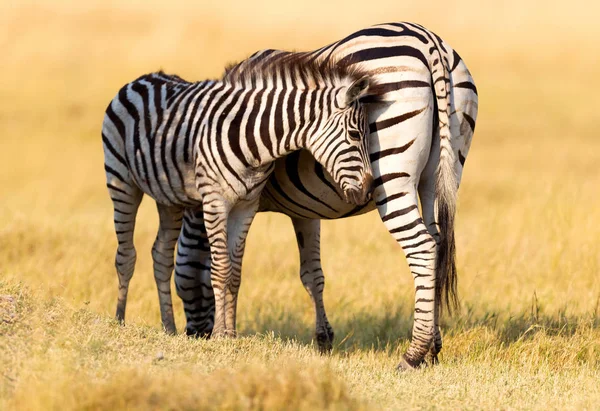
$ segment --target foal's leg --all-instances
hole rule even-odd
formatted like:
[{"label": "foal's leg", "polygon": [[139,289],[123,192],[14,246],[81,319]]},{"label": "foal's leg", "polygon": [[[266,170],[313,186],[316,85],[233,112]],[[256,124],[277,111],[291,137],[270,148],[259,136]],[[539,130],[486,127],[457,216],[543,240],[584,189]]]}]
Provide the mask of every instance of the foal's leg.
[{"label": "foal's leg", "polygon": [[316,315],[316,327],[315,334],[319,349],[323,353],[331,351],[334,338],[334,332],[328,321],[323,300],[323,293],[325,282],[324,275],[322,269],[320,255],[320,220],[314,219],[306,219],[292,218],[300,255],[300,278],[305,288],[312,299]]},{"label": "foal's leg", "polygon": [[202,205],[205,225],[206,226],[211,255],[211,281],[213,288],[215,300],[215,307],[214,326],[212,335],[216,337],[227,336],[230,329],[235,329],[234,325],[226,321],[232,318],[231,313],[227,314],[227,310],[231,310],[230,304],[232,301],[232,296],[229,288],[233,278],[233,269],[228,239],[228,219],[231,208],[226,201],[219,195],[215,193],[209,193],[204,196]]},{"label": "foal's leg", "polygon": [[232,336],[236,336],[236,322],[238,294],[241,283],[241,277],[242,263],[247,235],[254,217],[258,209],[258,197],[256,200],[239,202],[232,209],[228,218],[228,247],[232,268],[232,274],[230,280],[227,285],[225,296],[226,308],[225,317],[226,327],[226,334]]},{"label": "foal's leg", "polygon": [[173,312],[170,282],[174,265],[174,249],[181,230],[182,220],[182,207],[173,207],[157,204],[160,221],[159,229],[152,250],[152,254],[154,265],[154,275],[158,291],[162,323],[165,330],[168,334],[176,334],[176,329]]},{"label": "foal's leg", "polygon": [[134,272],[136,257],[136,252],[133,240],[136,216],[138,208],[143,196],[142,191],[132,182],[125,182],[107,174],[108,186],[110,196],[113,202],[114,212],[114,224],[118,242],[118,246],[115,258],[115,264],[117,272],[119,284],[118,298],[116,314],[117,321],[124,322],[129,284]]}]

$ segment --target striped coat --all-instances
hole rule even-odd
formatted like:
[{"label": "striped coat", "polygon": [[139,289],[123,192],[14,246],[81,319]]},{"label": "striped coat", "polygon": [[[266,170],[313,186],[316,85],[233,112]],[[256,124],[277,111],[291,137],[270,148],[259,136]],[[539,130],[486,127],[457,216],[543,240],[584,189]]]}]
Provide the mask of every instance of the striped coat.
[{"label": "striped coat", "polygon": [[[308,153],[300,151],[278,160],[260,200],[260,210],[279,212],[291,216],[298,241],[301,261],[300,278],[313,300],[316,313],[316,337],[321,350],[330,350],[334,334],[326,315],[323,300],[324,279],[320,259],[319,236],[319,220],[348,217],[377,209],[384,224],[403,250],[414,278],[415,290],[415,310],[412,341],[400,364],[403,369],[414,368],[422,363],[428,351],[436,358],[442,347],[439,318],[443,303],[450,308],[457,304],[456,283],[454,224],[456,194],[475,127],[478,107],[477,89],[465,64],[456,51],[429,30],[413,23],[393,23],[374,26],[356,32],[339,41],[315,51],[302,54],[323,64],[336,60],[347,68],[359,66],[376,80],[378,89],[386,103],[369,105],[370,155],[374,176],[373,200],[364,206],[347,205],[331,178]],[[191,213],[186,217],[184,229],[189,236],[180,246],[185,257],[178,255],[175,280],[178,292],[184,302],[188,334],[210,334],[211,292],[206,273],[208,262],[202,251],[202,222]],[[257,53],[248,60],[252,65],[254,60],[266,62],[287,56],[285,52],[266,50]],[[196,244],[197,252],[189,252],[185,244]]]}]

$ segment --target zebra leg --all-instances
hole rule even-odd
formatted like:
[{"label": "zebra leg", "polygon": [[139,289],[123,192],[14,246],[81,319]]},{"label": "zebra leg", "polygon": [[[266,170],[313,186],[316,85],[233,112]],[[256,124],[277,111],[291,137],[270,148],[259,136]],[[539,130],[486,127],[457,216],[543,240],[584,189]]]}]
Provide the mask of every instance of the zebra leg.
[{"label": "zebra leg", "polygon": [[157,203],[160,222],[158,233],[152,249],[152,254],[154,265],[154,275],[158,291],[160,309],[163,328],[169,334],[176,334],[176,328],[174,319],[170,283],[174,265],[174,249],[181,229],[182,221],[182,209],[179,207],[171,207],[163,205]]},{"label": "zebra leg", "polygon": [[228,328],[226,311],[229,307],[227,303],[231,301],[231,295],[229,288],[233,275],[233,268],[229,250],[228,235],[228,221],[230,209],[225,199],[215,193],[211,193],[204,196],[202,206],[205,225],[210,246],[211,260],[211,281],[213,288],[215,303],[214,325],[212,335],[214,337],[223,337],[228,336],[227,332]]},{"label": "zebra leg", "polygon": [[320,220],[317,220],[292,218],[300,255],[300,278],[312,301],[315,308],[316,320],[316,327],[315,334],[318,346],[321,353],[327,353],[331,351],[334,338],[334,332],[328,321],[323,300],[323,293],[325,282],[324,276],[321,265],[320,252]]},{"label": "zebra leg", "polygon": [[[436,241],[436,245],[439,246],[440,236],[435,216],[435,178],[428,178],[424,179],[422,174],[422,178],[418,190],[420,199],[424,222],[430,234]],[[442,348],[442,338],[439,326],[439,320],[441,312],[440,301],[436,300],[434,322],[434,339],[430,351],[432,361],[433,365],[438,363],[438,355]]]},{"label": "zebra leg", "polygon": [[226,334],[232,336],[236,336],[236,319],[238,294],[241,283],[241,277],[242,263],[247,235],[254,217],[258,209],[258,197],[256,200],[239,202],[232,209],[228,218],[228,247],[232,268],[232,273],[230,281],[227,284],[225,295],[226,309],[225,314]]},{"label": "zebra leg", "polygon": [[[453,137],[452,145],[456,159],[455,168],[455,173],[459,186],[461,180],[464,164],[469,151],[475,127],[478,107],[477,91],[473,79],[462,60],[453,64],[454,70],[451,74],[452,111],[450,119],[451,133]],[[434,130],[432,145],[427,164],[421,175],[418,189],[424,221],[430,234],[436,239],[436,243],[439,247],[441,238],[436,220],[435,200],[436,196],[435,190],[436,172],[439,164],[440,152],[440,143],[439,130]],[[434,340],[430,351],[433,364],[438,362],[437,357],[442,348],[442,338],[439,326],[439,318],[441,314],[441,301],[436,301],[434,332]],[[459,55],[455,54],[454,59]]]},{"label": "zebra leg", "polygon": [[374,198],[379,203],[378,210],[385,225],[389,231],[403,249],[415,283],[415,300],[414,319],[411,342],[398,367],[402,369],[414,369],[423,363],[434,339],[436,285],[435,281],[436,247],[436,242],[422,220],[418,206],[416,188],[412,183],[405,185],[394,185],[386,186],[385,192],[380,185],[375,191]]},{"label": "zebra leg", "polygon": [[133,183],[129,184],[116,178],[109,178],[107,184],[114,208],[114,224],[118,242],[118,246],[115,258],[115,264],[117,272],[119,284],[118,299],[116,313],[116,318],[119,322],[124,323],[129,283],[133,275],[136,261],[136,252],[133,240],[136,216],[138,208],[143,196],[142,191],[136,186]]},{"label": "zebra leg", "polygon": [[177,292],[183,303],[186,319],[186,335],[201,337],[209,337],[213,331],[214,313],[214,296],[211,281],[211,258],[202,209],[186,209],[183,216],[183,224],[178,244],[175,271],[175,283]]}]

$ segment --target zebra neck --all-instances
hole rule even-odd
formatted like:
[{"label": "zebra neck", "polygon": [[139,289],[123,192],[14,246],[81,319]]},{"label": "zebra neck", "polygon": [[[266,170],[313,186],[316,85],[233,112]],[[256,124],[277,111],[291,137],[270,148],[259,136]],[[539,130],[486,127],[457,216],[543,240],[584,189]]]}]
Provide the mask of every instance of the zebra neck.
[{"label": "zebra neck", "polygon": [[[324,123],[329,116],[332,94],[330,88],[312,89],[275,89],[260,91],[249,94],[261,95],[260,101],[257,97],[254,104],[250,103],[253,107],[246,107],[249,114],[245,129],[249,151],[245,153],[250,162],[258,166],[264,166],[283,156],[300,149],[309,149],[311,137],[318,133]],[[253,123],[252,115],[257,111],[257,115]],[[260,104],[258,111],[255,104]],[[240,130],[241,136],[244,130]]]}]

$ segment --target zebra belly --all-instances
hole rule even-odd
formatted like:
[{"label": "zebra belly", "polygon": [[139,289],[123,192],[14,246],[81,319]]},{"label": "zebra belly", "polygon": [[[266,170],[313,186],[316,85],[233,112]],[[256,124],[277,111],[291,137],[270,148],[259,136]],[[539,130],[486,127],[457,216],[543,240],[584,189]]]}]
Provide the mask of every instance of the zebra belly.
[{"label": "zebra belly", "polygon": [[375,204],[371,201],[362,206],[355,206],[346,202],[343,198],[341,191],[328,174],[307,150],[299,150],[275,162],[275,169],[261,194],[259,211],[269,211],[282,213],[292,217],[318,219],[336,219],[365,213],[375,209]]},{"label": "zebra belly", "polygon": [[[152,155],[142,155],[138,150],[138,155],[135,156],[135,166],[130,168],[130,172],[136,184],[143,192],[151,197],[158,203],[169,206],[196,206],[201,204],[202,197],[198,191],[195,182],[195,169],[192,162],[185,163],[181,155],[181,161],[174,162],[168,155],[162,155],[160,151],[155,152],[152,159]],[[164,153],[170,153],[170,146],[168,143]]]}]

